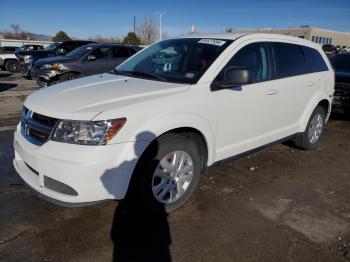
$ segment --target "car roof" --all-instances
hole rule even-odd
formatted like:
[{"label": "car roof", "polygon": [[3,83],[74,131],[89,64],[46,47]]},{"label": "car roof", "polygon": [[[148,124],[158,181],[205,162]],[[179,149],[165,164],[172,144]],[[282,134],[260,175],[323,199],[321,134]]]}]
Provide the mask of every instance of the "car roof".
[{"label": "car roof", "polygon": [[79,42],[94,43],[95,43],[97,42],[90,40],[63,40],[61,41],[55,41],[55,43],[64,43]]},{"label": "car roof", "polygon": [[35,44],[25,44],[22,46],[41,46],[43,45]]},{"label": "car roof", "polygon": [[297,37],[285,35],[278,34],[264,33],[241,32],[240,32],[237,32],[233,33],[224,33],[206,34],[196,33],[186,36],[176,37],[179,38],[207,38],[212,39],[233,40],[237,40],[238,38],[245,37],[263,38],[273,39],[281,41],[293,42],[299,44],[313,47],[319,49],[320,47],[319,45],[307,40]]},{"label": "car roof", "polygon": [[106,46],[111,47],[109,46],[114,47],[112,46],[119,47],[117,46],[126,47],[130,47],[134,48],[138,46],[132,46],[119,43],[91,43],[84,46],[86,46],[86,47],[90,46],[91,47],[97,47]]}]

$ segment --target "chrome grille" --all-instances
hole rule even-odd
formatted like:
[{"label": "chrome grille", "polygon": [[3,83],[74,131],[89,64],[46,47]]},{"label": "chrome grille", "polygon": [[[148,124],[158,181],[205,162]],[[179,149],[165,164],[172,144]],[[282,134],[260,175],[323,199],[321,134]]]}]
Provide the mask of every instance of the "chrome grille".
[{"label": "chrome grille", "polygon": [[45,116],[34,112],[25,107],[23,107],[21,118],[21,131],[23,136],[30,142],[36,145],[41,145],[48,141],[57,123],[58,119],[50,117]]}]

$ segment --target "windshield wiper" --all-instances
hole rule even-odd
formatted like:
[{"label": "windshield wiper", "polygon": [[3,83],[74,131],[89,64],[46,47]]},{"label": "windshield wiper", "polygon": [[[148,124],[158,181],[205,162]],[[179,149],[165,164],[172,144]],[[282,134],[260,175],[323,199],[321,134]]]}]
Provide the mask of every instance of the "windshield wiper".
[{"label": "windshield wiper", "polygon": [[136,70],[132,71],[126,71],[112,70],[117,74],[133,76],[138,76],[150,78],[162,81],[168,82],[168,80],[166,78],[149,73],[141,71]]}]

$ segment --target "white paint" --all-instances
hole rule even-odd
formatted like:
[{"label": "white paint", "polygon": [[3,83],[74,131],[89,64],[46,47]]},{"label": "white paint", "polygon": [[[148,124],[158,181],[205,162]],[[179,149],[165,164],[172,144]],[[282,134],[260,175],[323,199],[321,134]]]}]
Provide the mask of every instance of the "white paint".
[{"label": "white paint", "polygon": [[[235,40],[214,62],[196,84],[192,85],[168,83],[108,74],[92,76],[65,82],[36,92],[28,97],[24,104],[31,110],[40,114],[62,119],[83,120],[105,120],[126,117],[127,122],[116,136],[105,146],[88,146],[60,143],[49,141],[40,147],[30,144],[18,131],[15,135],[16,156],[14,162],[17,171],[30,186],[43,194],[65,202],[86,202],[107,199],[121,199],[125,196],[133,170],[141,154],[153,139],[172,129],[184,127],[191,127],[202,133],[206,141],[208,149],[208,165],[223,159],[264,145],[304,130],[311,113],[320,100],[325,99],[331,103],[330,97],[334,89],[334,73],[326,57],[324,57],[330,71],[287,78],[242,86],[242,92],[229,90],[210,91],[210,84],[224,66],[241,48],[250,43],[264,41],[286,42],[309,46],[321,50],[319,46],[305,40],[287,36],[267,34],[223,34],[199,37],[205,39],[231,39]],[[79,197],[71,197],[51,191],[39,185],[39,181],[24,164],[24,160],[41,174],[45,175],[69,185],[78,192]],[[277,95],[265,95],[271,88],[280,90]],[[312,88],[306,86],[307,81],[317,81]]]}]

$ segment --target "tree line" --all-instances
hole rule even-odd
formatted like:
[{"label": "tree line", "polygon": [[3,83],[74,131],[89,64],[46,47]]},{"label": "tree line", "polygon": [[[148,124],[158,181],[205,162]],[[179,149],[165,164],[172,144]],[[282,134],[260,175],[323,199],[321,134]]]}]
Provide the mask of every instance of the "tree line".
[{"label": "tree line", "polygon": [[[99,35],[93,37],[89,37],[88,40],[93,40],[99,42],[108,42],[130,44],[139,44],[148,45],[153,43],[159,39],[159,30],[155,22],[153,17],[147,15],[140,23],[136,25],[135,32],[131,31],[127,33],[126,37],[103,37]],[[11,31],[0,32],[5,39],[36,40],[42,40],[42,38],[39,39],[38,35],[36,34],[24,31],[19,24],[10,24]],[[62,30],[61,30],[52,37],[51,41],[59,41],[70,40],[73,38]],[[168,38],[167,34],[163,32],[162,38]]]}]

